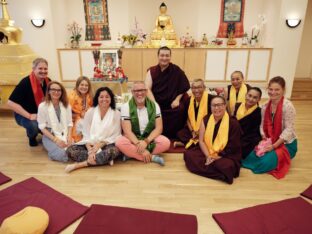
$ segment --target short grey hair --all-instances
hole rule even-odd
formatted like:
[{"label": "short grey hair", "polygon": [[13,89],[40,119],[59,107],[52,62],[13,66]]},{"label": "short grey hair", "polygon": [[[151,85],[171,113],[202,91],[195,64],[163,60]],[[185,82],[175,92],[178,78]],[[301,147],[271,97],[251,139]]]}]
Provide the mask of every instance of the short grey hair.
[{"label": "short grey hair", "polygon": [[194,79],[192,82],[192,86],[195,82],[201,82],[205,88],[205,83],[203,79],[197,78],[198,79]]},{"label": "short grey hair", "polygon": [[133,89],[133,87],[138,84],[143,84],[145,87],[146,85],[144,81],[134,81],[132,87],[132,91]]},{"label": "short grey hair", "polygon": [[40,58],[36,58],[32,63],[32,67],[33,69],[37,67],[39,63],[45,63],[48,67],[48,61],[46,59],[42,58],[38,57]]}]

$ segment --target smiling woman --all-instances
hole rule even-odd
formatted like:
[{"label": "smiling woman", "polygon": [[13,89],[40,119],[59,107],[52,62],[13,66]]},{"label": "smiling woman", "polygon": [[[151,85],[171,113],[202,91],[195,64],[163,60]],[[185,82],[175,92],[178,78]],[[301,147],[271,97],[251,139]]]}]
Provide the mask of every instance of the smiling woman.
[{"label": "smiling woman", "polygon": [[211,101],[211,110],[212,114],[205,117],[201,123],[199,131],[199,146],[194,147],[184,152],[184,158],[186,166],[191,172],[209,178],[221,180],[232,185],[234,178],[239,176],[240,167],[241,151],[240,134],[241,132],[240,127],[237,121],[234,117],[230,117],[226,110],[226,103],[224,98],[220,96],[214,96]]},{"label": "smiling woman", "polygon": [[73,117],[73,121],[72,136],[74,140],[74,142],[79,142],[82,138],[82,124],[84,116],[87,111],[92,105],[92,92],[90,80],[86,77],[82,76],[77,79],[76,84],[74,89],[69,95],[69,102],[72,108]]},{"label": "smiling woman", "polygon": [[234,115],[238,120],[242,130],[241,140],[242,148],[242,158],[246,158],[249,153],[253,151],[256,145],[260,142],[261,138],[260,132],[261,114],[261,109],[258,105],[258,103],[261,99],[262,91],[257,87],[251,87],[246,95],[245,101],[240,103],[235,104],[235,108]]},{"label": "smiling woman", "polygon": [[[286,84],[285,79],[279,76],[271,79],[268,86],[268,91],[269,101],[262,108],[262,117],[260,131],[263,140],[271,139],[272,144],[267,145],[263,150],[265,154],[260,157],[253,150],[241,164],[245,167],[250,169],[257,174],[268,172],[278,179],[283,178],[287,173],[290,167],[291,161],[295,156],[297,151],[297,139],[294,128],[294,124],[296,113],[295,109],[292,103],[284,97]],[[258,143],[260,148],[262,142]]]},{"label": "smiling woman", "polygon": [[72,126],[72,115],[71,108],[68,102],[66,91],[62,84],[55,81],[53,81],[48,84],[46,96],[45,101],[40,104],[38,108],[38,125],[43,134],[42,140],[44,148],[48,151],[48,155],[51,160],[66,162],[68,159],[65,149],[72,144],[71,130]]},{"label": "smiling woman", "polygon": [[120,121],[120,112],[116,110],[116,106],[113,92],[107,87],[102,87],[97,90],[93,100],[93,107],[86,112],[83,124],[83,136],[82,140],[71,146],[67,149],[68,157],[77,163],[68,165],[65,169],[67,173],[80,168],[91,166],[108,164],[113,165],[113,160],[120,156],[121,156],[120,151],[116,148],[115,143],[116,139],[120,136],[121,132]]}]

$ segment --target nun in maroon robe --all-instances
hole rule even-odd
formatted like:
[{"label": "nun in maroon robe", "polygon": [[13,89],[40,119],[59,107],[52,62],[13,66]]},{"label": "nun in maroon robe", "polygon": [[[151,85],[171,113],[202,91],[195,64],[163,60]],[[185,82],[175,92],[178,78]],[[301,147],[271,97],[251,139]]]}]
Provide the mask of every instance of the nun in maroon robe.
[{"label": "nun in maroon robe", "polygon": [[[261,116],[261,108],[257,107],[252,113],[238,120],[239,123],[242,131],[241,140],[242,154],[242,158],[245,159],[254,149],[262,139],[260,132]],[[236,116],[236,113],[240,105],[244,104],[242,103],[236,103],[235,107],[234,116]]]},{"label": "nun in maroon robe", "polygon": [[[184,158],[186,166],[190,172],[209,178],[220,180],[225,182],[231,184],[233,183],[233,179],[239,176],[240,169],[241,163],[240,164],[241,154],[241,145],[240,140],[241,130],[238,121],[234,117],[230,117],[229,122],[228,142],[224,149],[220,152],[218,154],[221,158],[214,161],[209,165],[205,165],[206,161],[206,157],[199,146],[194,147],[189,149],[184,152]],[[218,133],[221,121],[216,123],[213,135],[213,141],[214,141]],[[207,115],[203,120],[206,128],[210,116]]]},{"label": "nun in maroon robe", "polygon": [[[167,136],[167,137],[172,139],[176,138],[176,133],[183,128],[186,122],[187,116],[187,110],[185,106],[184,102],[188,97],[186,92],[190,89],[190,85],[188,79],[185,74],[183,70],[176,65],[170,63],[169,66],[162,71],[160,65],[157,65],[149,68],[152,80],[152,85],[151,90],[157,103],[158,103],[160,107],[163,120],[163,135]],[[171,104],[176,98],[177,96],[183,94],[178,107],[172,109]]]}]

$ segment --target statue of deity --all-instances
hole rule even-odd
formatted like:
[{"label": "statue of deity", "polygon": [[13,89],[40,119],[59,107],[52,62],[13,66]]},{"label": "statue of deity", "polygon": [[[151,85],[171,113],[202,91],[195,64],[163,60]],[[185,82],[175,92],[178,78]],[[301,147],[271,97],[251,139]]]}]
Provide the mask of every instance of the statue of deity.
[{"label": "statue of deity", "polygon": [[167,44],[167,46],[172,46],[176,45],[176,39],[177,37],[175,32],[174,29],[172,20],[170,16],[166,14],[167,12],[167,7],[165,3],[164,2],[159,6],[160,14],[156,20],[156,24],[154,29],[152,33],[151,34],[151,44],[155,46],[160,45],[160,41],[165,39]]}]

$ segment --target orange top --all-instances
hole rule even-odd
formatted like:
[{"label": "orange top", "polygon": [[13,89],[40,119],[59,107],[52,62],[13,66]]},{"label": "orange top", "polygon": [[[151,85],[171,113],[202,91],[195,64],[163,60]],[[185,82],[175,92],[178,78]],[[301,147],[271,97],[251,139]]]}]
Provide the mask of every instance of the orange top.
[{"label": "orange top", "polygon": [[72,113],[73,123],[74,125],[72,129],[72,136],[75,142],[77,142],[81,140],[82,139],[82,135],[81,134],[77,134],[76,129],[77,122],[82,118],[84,117],[84,115],[87,111],[92,105],[92,99],[89,94],[87,95],[85,101],[85,105],[83,98],[75,91],[77,90],[73,90],[69,95],[68,98],[72,109]]}]

